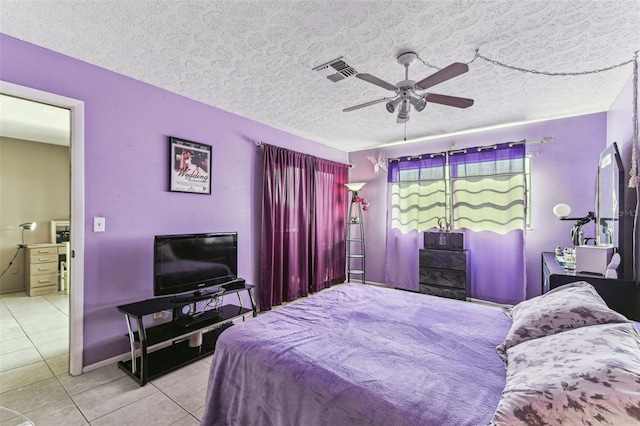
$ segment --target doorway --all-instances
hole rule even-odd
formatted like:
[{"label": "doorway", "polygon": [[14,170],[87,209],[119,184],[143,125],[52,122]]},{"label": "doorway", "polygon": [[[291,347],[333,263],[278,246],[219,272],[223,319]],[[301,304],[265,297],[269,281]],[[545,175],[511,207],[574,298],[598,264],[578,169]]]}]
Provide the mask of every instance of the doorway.
[{"label": "doorway", "polygon": [[69,371],[71,375],[78,375],[82,373],[83,361],[83,337],[84,267],[83,255],[84,251],[84,102],[74,99],[6,82],[0,80],[0,93],[11,96],[67,109],[71,112],[71,139],[70,143],[71,169],[71,193],[69,253],[67,260],[70,273],[68,277],[69,299]]}]

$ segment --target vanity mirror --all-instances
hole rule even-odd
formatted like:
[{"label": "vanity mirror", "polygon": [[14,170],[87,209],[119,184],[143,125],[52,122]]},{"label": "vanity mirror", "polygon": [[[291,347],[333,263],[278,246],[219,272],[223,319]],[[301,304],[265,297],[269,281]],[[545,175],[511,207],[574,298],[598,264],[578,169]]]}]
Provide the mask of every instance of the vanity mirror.
[{"label": "vanity mirror", "polygon": [[[603,151],[600,156],[597,175],[596,214],[596,241],[599,246],[612,246],[624,257],[621,252],[624,245],[622,239],[624,235],[624,225],[620,218],[620,212],[624,211],[624,170],[620,154],[616,143],[614,142]],[[622,276],[621,266],[617,273]]]}]

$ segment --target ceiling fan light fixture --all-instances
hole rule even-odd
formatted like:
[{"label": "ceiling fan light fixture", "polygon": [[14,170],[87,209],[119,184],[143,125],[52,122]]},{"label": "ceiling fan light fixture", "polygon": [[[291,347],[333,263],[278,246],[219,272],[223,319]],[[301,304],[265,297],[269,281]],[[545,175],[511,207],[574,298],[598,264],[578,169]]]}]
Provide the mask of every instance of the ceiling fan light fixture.
[{"label": "ceiling fan light fixture", "polygon": [[422,97],[412,97],[411,99],[411,103],[418,112],[422,111],[426,107],[427,101]]},{"label": "ceiling fan light fixture", "polygon": [[401,101],[400,97],[395,99],[391,101],[390,101],[385,105],[386,109],[389,113],[393,113],[398,105]]},{"label": "ceiling fan light fixture", "polygon": [[410,116],[411,104],[406,100],[404,100],[398,113],[397,122],[399,123],[403,123],[408,121]]}]

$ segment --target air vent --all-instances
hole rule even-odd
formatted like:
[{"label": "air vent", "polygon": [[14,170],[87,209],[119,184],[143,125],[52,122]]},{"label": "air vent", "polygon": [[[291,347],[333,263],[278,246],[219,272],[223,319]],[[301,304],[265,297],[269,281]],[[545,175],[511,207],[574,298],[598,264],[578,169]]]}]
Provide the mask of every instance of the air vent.
[{"label": "air vent", "polygon": [[338,58],[313,68],[313,70],[319,72],[333,82],[337,82],[339,81],[357,74],[357,71],[350,65],[346,61],[342,56]]}]

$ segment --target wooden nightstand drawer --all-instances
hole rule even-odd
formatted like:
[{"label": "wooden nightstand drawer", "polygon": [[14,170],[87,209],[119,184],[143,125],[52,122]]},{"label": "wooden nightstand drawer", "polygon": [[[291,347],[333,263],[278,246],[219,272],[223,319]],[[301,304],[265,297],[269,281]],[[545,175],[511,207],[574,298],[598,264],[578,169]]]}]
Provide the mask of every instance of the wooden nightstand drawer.
[{"label": "wooden nightstand drawer", "polygon": [[56,253],[52,254],[32,254],[30,259],[31,265],[38,264],[56,262],[58,261],[58,255],[56,250]]},{"label": "wooden nightstand drawer", "polygon": [[58,284],[53,284],[55,285],[50,285],[39,287],[32,287],[28,292],[30,297],[31,296],[36,296],[57,292],[58,288]]},{"label": "wooden nightstand drawer", "polygon": [[57,261],[53,262],[44,263],[30,264],[29,274],[33,276],[38,275],[53,274],[57,275],[58,271],[58,265]]},{"label": "wooden nightstand drawer", "polygon": [[41,275],[36,275],[31,277],[31,287],[34,288],[53,285],[56,286],[58,285],[58,277],[57,273],[53,274]]},{"label": "wooden nightstand drawer", "polygon": [[46,247],[29,248],[29,254],[32,258],[33,257],[41,255],[53,255],[57,256],[58,252],[58,247],[56,246],[48,246]]}]

